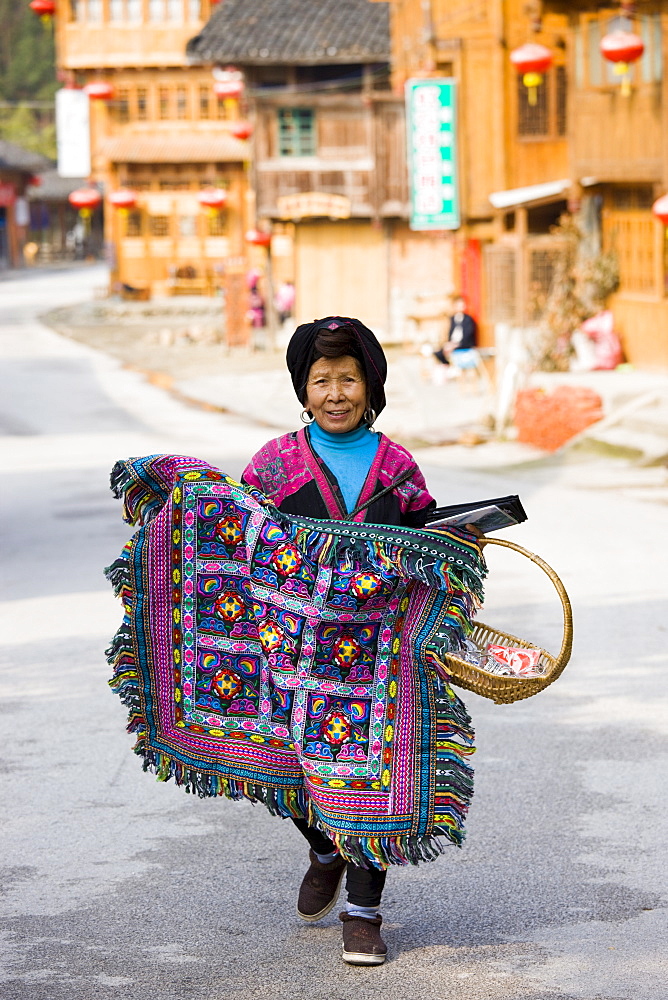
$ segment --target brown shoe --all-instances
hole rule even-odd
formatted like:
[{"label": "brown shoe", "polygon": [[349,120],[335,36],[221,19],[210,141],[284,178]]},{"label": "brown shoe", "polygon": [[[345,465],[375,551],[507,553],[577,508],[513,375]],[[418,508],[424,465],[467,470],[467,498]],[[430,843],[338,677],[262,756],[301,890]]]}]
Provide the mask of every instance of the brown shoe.
[{"label": "brown shoe", "polygon": [[346,867],[346,861],[339,856],[329,863],[321,863],[311,849],[309,853],[310,865],[300,887],[297,905],[297,914],[301,919],[311,922],[318,921],[331,911],[337,901]]},{"label": "brown shoe", "polygon": [[339,918],[343,924],[343,948],[342,957],[345,962],[356,965],[378,965],[385,962],[387,954],[387,947],[379,933],[383,918],[379,915],[372,919],[351,915],[346,912],[341,912]]}]

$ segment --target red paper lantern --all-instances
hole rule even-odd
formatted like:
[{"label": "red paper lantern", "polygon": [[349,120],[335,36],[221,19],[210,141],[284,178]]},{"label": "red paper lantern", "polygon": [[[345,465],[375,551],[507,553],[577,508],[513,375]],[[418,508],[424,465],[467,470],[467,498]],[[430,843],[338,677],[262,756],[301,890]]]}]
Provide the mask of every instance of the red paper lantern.
[{"label": "red paper lantern", "polygon": [[605,35],[600,44],[600,50],[604,58],[614,64],[614,73],[622,77],[621,88],[622,94],[627,97],[630,93],[629,64],[639,59],[643,54],[645,45],[641,37],[631,32],[620,30],[616,30]]},{"label": "red paper lantern", "polygon": [[114,89],[112,85],[106,81],[102,80],[98,80],[89,83],[83,88],[91,100],[110,100],[114,94]]},{"label": "red paper lantern", "polygon": [[537,87],[542,81],[542,74],[550,68],[554,60],[553,52],[545,46],[537,43],[526,43],[511,52],[510,59],[517,72],[522,75],[523,83],[528,88],[528,100],[531,105],[535,105],[537,101]]},{"label": "red paper lantern", "polygon": [[220,210],[226,205],[228,198],[227,191],[220,189],[211,188],[200,191],[197,197],[200,204],[205,208],[212,210]]},{"label": "red paper lantern", "polygon": [[118,209],[127,211],[135,207],[137,200],[137,193],[129,189],[120,189],[109,194],[108,199],[113,206]]},{"label": "red paper lantern", "polygon": [[243,94],[244,88],[243,80],[228,79],[230,80],[215,80],[213,84],[213,92],[219,100],[225,100],[229,99],[236,100]]},{"label": "red paper lantern", "polygon": [[55,14],[56,8],[55,0],[32,0],[29,6],[33,11],[34,13],[45,21],[47,21]]},{"label": "red paper lantern", "polygon": [[617,30],[605,35],[601,41],[600,46],[601,54],[610,62],[630,64],[640,58],[644,52],[644,43],[640,36],[627,31]]},{"label": "red paper lantern", "polygon": [[212,72],[215,81],[213,85],[214,94],[221,100],[238,100],[244,92],[244,81],[243,72],[235,66],[231,65],[224,67],[215,67]]},{"label": "red paper lantern", "polygon": [[655,201],[652,207],[652,213],[664,226],[668,227],[668,195],[664,195]]},{"label": "red paper lantern", "polygon": [[102,200],[102,196],[97,188],[85,188],[77,189],[68,195],[68,200],[72,206],[76,208],[83,217],[89,217],[93,209],[99,205]]},{"label": "red paper lantern", "polygon": [[233,124],[230,130],[233,136],[241,140],[246,140],[253,134],[253,126],[248,122],[240,121],[234,124]]},{"label": "red paper lantern", "polygon": [[247,232],[245,236],[246,241],[250,244],[267,248],[271,245],[271,234],[258,230],[254,229]]}]

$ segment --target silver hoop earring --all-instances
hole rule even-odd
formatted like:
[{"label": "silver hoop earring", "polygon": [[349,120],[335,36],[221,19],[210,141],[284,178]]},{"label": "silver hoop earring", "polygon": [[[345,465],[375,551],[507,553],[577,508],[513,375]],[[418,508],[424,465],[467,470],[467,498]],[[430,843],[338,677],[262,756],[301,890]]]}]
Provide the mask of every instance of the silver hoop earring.
[{"label": "silver hoop earring", "polygon": [[312,423],[314,418],[310,411],[304,409],[301,411],[300,418],[301,422],[307,425]]},{"label": "silver hoop earring", "polygon": [[367,407],[364,412],[363,419],[370,429],[372,428],[376,418],[376,414],[371,407]]}]

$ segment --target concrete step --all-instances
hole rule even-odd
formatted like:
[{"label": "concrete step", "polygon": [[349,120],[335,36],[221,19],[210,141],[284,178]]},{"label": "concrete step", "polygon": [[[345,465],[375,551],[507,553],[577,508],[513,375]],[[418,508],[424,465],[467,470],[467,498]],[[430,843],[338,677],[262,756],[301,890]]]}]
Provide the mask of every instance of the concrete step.
[{"label": "concrete step", "polygon": [[663,461],[668,461],[668,428],[665,434],[633,429],[626,422],[620,425],[599,427],[595,424],[585,432],[582,440],[607,451],[626,454],[630,458],[644,464],[657,464]]},{"label": "concrete step", "polygon": [[654,406],[647,406],[627,416],[623,423],[624,426],[635,431],[659,435],[664,435],[668,440],[668,404],[658,404]]}]

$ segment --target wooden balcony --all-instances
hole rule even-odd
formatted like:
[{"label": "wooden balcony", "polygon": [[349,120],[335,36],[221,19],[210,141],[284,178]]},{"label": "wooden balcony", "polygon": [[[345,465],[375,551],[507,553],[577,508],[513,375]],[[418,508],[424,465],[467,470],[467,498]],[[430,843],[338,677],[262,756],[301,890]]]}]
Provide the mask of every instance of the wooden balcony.
[{"label": "wooden balcony", "polygon": [[259,216],[280,217],[277,201],[281,196],[318,192],[343,196],[350,201],[351,218],[408,217],[408,188],[406,160],[404,110],[402,101],[387,98],[373,101],[371,107],[363,112],[343,114],[339,111],[320,115],[317,156],[305,157],[276,156],[273,118],[269,109],[259,107],[256,152],[257,204]]},{"label": "wooden balcony", "polygon": [[619,87],[577,92],[570,111],[572,135],[571,156],[572,169],[576,177],[594,177],[601,182],[660,182],[662,178],[663,160],[663,134],[660,86],[647,85],[633,90],[629,97],[622,96]]}]

